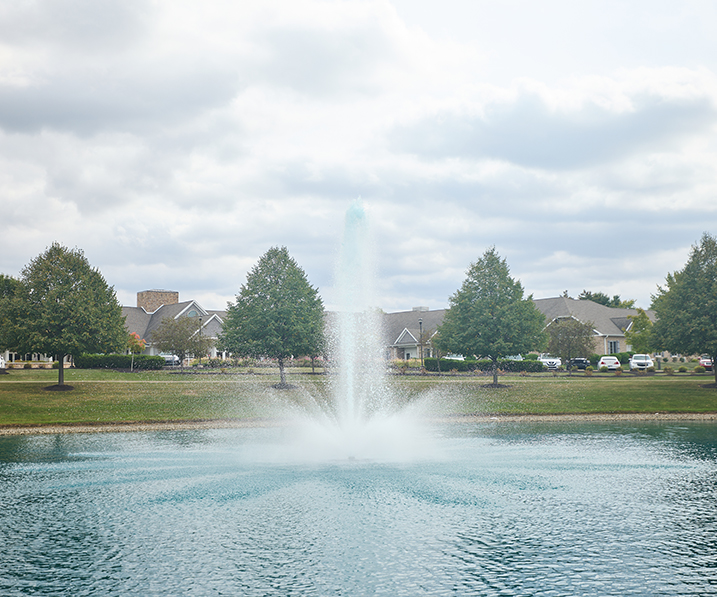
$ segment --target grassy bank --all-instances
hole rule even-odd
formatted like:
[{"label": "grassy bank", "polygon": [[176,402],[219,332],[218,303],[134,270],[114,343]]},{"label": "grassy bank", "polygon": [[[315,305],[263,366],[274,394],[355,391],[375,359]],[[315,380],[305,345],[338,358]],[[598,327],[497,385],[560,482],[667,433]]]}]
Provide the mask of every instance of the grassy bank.
[{"label": "grassy bank", "polygon": [[[279,391],[270,387],[279,380],[272,372],[261,375],[179,375],[167,372],[124,373],[98,370],[67,370],[66,382],[75,388],[70,392],[49,392],[43,388],[56,382],[57,371],[33,370],[18,370],[0,377],[0,426],[25,426],[59,424],[145,421],[175,421],[221,419],[247,419],[279,416],[288,404],[310,409],[316,402],[325,403],[330,392],[327,377],[295,374],[289,377],[296,389]],[[419,376],[391,376],[388,382],[397,403],[420,402],[429,414],[548,414],[717,412],[717,390],[703,387],[713,381],[712,375],[659,375],[639,377],[630,375],[556,376],[541,374],[525,377],[517,376],[501,376],[502,388],[485,388],[488,378],[468,376],[425,377]]]}]

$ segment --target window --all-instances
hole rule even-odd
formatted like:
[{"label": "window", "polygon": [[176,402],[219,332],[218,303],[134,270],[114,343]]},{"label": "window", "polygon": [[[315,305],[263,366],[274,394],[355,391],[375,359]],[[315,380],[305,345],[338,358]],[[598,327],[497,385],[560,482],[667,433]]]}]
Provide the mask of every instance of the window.
[{"label": "window", "polygon": [[619,341],[609,341],[608,344],[608,353],[611,354],[615,354],[620,352],[619,347]]},{"label": "window", "polygon": [[187,317],[196,317],[198,314],[196,310],[190,310],[187,315],[189,316]]}]

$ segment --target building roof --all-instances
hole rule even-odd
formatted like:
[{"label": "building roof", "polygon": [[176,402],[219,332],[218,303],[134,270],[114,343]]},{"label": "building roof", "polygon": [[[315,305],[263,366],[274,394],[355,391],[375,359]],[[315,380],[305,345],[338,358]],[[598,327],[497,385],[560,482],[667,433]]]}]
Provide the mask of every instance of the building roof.
[{"label": "building roof", "polygon": [[422,320],[422,327],[424,332],[435,332],[438,326],[442,323],[446,310],[442,309],[439,310],[415,310],[384,314],[384,338],[386,346],[414,345],[418,342],[420,331],[419,319]]},{"label": "building roof", "polygon": [[[623,336],[625,330],[629,328],[632,322],[627,316],[637,316],[639,310],[608,307],[589,300],[578,300],[566,297],[554,297],[556,298],[534,299],[534,305],[546,316],[546,324],[557,318],[572,317],[584,323],[592,322],[597,334],[605,336]],[[648,316],[653,323],[656,319],[655,311],[645,310]]]},{"label": "building roof", "polygon": [[163,305],[151,313],[147,313],[143,307],[122,307],[122,313],[125,317],[125,326],[129,332],[137,332],[142,339],[149,340],[152,334],[166,317],[176,319],[182,316],[187,316],[195,310],[197,316],[202,318],[202,329],[210,333],[206,334],[214,338],[220,330],[227,312],[215,310],[206,310],[195,301],[191,300],[175,304]]}]

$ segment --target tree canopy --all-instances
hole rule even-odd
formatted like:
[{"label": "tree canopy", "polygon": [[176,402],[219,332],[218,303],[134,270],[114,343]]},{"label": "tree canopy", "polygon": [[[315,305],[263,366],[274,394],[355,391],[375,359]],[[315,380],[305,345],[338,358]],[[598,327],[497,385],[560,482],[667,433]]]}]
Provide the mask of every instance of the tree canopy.
[{"label": "tree canopy", "polygon": [[449,308],[439,329],[441,347],[448,352],[493,359],[493,383],[497,386],[497,363],[499,358],[539,349],[545,344],[545,317],[535,306],[531,296],[523,297],[524,291],[520,282],[510,277],[507,262],[501,259],[493,246],[481,258],[470,266],[462,286],[449,300]]},{"label": "tree canopy", "polygon": [[654,343],[657,348],[684,354],[707,354],[711,356],[717,385],[717,343],[717,238],[704,232],[699,245],[693,246],[688,262],[682,270],[667,275],[665,287],[658,287],[657,293],[652,298],[652,309],[656,310],[657,320],[652,329]]},{"label": "tree canopy", "polygon": [[628,317],[633,323],[625,333],[626,343],[632,347],[632,351],[636,353],[648,353],[652,352],[653,348],[652,328],[653,324],[646,312],[642,309],[638,308],[638,315],[629,315]]},{"label": "tree canopy", "polygon": [[152,344],[161,352],[178,356],[182,370],[186,358],[190,355],[196,357],[205,354],[211,347],[211,339],[201,333],[201,320],[197,317],[182,317],[176,318],[168,317],[163,319],[158,327],[151,335]]},{"label": "tree canopy", "polygon": [[124,348],[126,341],[126,332],[120,306],[113,287],[109,286],[99,271],[91,266],[81,250],[75,249],[71,250],[54,242],[48,249],[30,262],[22,271],[18,286],[9,302],[9,310],[12,321],[12,337],[18,352],[35,352],[53,356],[60,362],[58,384],[59,388],[64,385],[64,371],[62,363],[65,356],[89,352],[104,353]]},{"label": "tree canopy", "polygon": [[615,295],[611,298],[606,294],[602,292],[593,292],[584,290],[577,296],[578,300],[589,300],[608,307],[619,308],[634,308],[635,301],[634,299],[622,300],[619,295]]},{"label": "tree canopy", "polygon": [[219,344],[234,355],[256,357],[264,356],[276,359],[280,368],[281,387],[286,387],[285,360],[293,356],[315,356],[321,352],[324,342],[324,315],[323,304],[317,290],[310,285],[304,271],[290,255],[286,247],[271,247],[259,260],[249,273],[236,298],[235,304],[230,302]]},{"label": "tree canopy", "polygon": [[547,327],[549,339],[548,351],[552,355],[561,357],[567,368],[571,372],[570,360],[577,357],[588,357],[593,351],[594,324],[590,322],[582,322],[570,317],[555,319]]}]

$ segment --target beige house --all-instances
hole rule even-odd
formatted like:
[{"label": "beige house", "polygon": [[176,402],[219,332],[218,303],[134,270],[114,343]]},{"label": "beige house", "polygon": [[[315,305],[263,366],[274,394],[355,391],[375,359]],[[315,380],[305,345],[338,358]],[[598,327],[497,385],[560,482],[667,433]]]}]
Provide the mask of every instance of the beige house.
[{"label": "beige house", "polygon": [[[179,302],[179,292],[163,290],[145,290],[137,293],[137,307],[122,307],[122,313],[125,317],[125,326],[130,334],[134,332],[149,343],[144,354],[155,355],[159,354],[158,350],[151,345],[151,336],[165,318],[198,317],[201,322],[201,333],[206,337],[216,340],[223,327],[223,321],[226,316],[226,311],[207,310],[194,300]],[[213,358],[218,357],[216,346],[212,346],[209,356]]]},{"label": "beige house", "polygon": [[[535,306],[546,316],[546,326],[556,319],[573,318],[583,323],[592,322],[594,329],[594,352],[604,355],[630,351],[632,347],[626,343],[625,331],[629,331],[633,321],[628,317],[638,315],[638,310],[607,307],[589,300],[578,300],[566,297],[534,299]],[[656,319],[655,312],[651,310],[644,311],[653,323]]]}]

